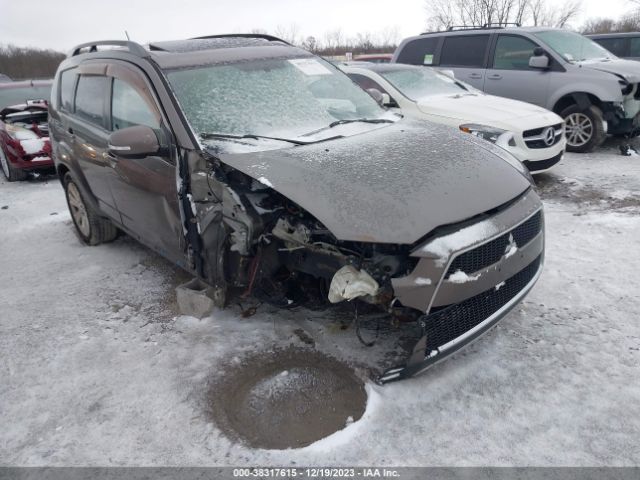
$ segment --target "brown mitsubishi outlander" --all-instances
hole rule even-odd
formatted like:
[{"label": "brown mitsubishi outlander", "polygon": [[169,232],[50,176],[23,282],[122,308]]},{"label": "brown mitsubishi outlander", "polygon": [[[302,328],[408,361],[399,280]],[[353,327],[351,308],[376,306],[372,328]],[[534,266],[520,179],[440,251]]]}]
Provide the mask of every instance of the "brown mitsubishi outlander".
[{"label": "brown mitsubishi outlander", "polygon": [[260,296],[280,305],[309,302],[329,304],[347,301],[386,312],[390,321],[412,322],[421,334],[406,363],[381,374],[380,383],[413,376],[480,336],[498,322],[532,288],[542,269],[544,246],[543,210],[526,169],[505,151],[485,141],[444,126],[406,119],[385,109],[329,62],[268,35],[221,35],[179,41],[158,42],[145,46],[125,41],[92,42],[75,47],[56,73],[50,106],[50,132],[55,163],[79,237],[90,246],[113,240],[121,229],[212,286],[221,307],[234,292]]}]

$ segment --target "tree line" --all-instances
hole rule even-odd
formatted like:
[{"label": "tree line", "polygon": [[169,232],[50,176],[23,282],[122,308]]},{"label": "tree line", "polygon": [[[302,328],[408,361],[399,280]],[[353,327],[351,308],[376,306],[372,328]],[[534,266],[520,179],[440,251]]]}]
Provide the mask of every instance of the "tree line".
[{"label": "tree line", "polygon": [[0,73],[7,75],[14,80],[29,79],[52,78],[60,62],[65,58],[65,54],[53,50],[45,49],[38,49],[8,45],[6,46],[0,46]]}]

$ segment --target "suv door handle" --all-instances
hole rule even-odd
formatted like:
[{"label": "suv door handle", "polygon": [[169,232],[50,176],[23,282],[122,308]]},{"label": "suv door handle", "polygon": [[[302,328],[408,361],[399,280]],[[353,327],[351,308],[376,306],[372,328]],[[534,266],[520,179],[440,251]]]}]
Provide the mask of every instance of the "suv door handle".
[{"label": "suv door handle", "polygon": [[470,75],[469,73],[469,78],[476,79],[481,79],[482,77],[482,75],[478,73],[471,73]]},{"label": "suv door handle", "polygon": [[493,74],[488,76],[489,79],[501,79],[502,77],[502,75],[498,74]]}]

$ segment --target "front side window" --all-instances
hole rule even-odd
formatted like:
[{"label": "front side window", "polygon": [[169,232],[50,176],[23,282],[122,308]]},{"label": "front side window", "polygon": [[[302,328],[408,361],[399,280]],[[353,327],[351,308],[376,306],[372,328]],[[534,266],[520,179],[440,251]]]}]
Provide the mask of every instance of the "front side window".
[{"label": "front side window", "polygon": [[550,48],[569,62],[576,62],[592,60],[612,59],[616,58],[613,54],[590,39],[579,34],[565,30],[551,30],[540,32],[535,34],[538,38],[545,42]]},{"label": "front side window", "polygon": [[[290,138],[301,136],[326,127],[337,120],[360,119],[372,119],[389,116],[366,92],[359,88],[344,74],[331,65],[318,58],[308,58],[247,60],[236,63],[193,67],[167,72],[167,77],[188,120],[195,132],[202,137],[210,133],[232,135],[255,135]],[[326,130],[326,136],[336,135],[341,132]]]},{"label": "front side window", "polygon": [[478,68],[484,65],[485,54],[488,46],[489,39],[489,35],[466,35],[462,36],[451,36],[445,37],[440,60],[440,66],[465,67]]},{"label": "front side window", "polygon": [[529,70],[529,60],[533,53],[537,45],[526,38],[512,35],[500,35],[497,40],[494,58],[493,69],[510,70]]},{"label": "front side window", "polygon": [[404,69],[381,72],[382,76],[405,96],[413,101],[426,97],[436,95],[452,95],[467,94],[471,93],[465,86],[454,79],[448,76],[428,68],[418,68],[417,67]]},{"label": "front side window", "polygon": [[75,100],[75,114],[79,117],[99,126],[104,126],[105,97],[108,86],[108,78],[103,76],[95,76],[81,75],[78,81]]},{"label": "front side window", "polygon": [[365,90],[372,89],[376,89],[383,93],[388,93],[379,83],[365,75],[357,74],[353,73],[349,73],[348,76],[361,88]]},{"label": "front side window", "polygon": [[142,125],[154,128],[160,128],[159,116],[141,94],[128,84],[116,78],[113,82],[112,97],[112,130],[117,130],[138,125]]},{"label": "front side window", "polygon": [[432,65],[434,62],[434,58],[438,42],[438,37],[428,37],[426,38],[421,38],[408,42],[400,52],[397,59],[397,63],[400,63],[416,65]]}]

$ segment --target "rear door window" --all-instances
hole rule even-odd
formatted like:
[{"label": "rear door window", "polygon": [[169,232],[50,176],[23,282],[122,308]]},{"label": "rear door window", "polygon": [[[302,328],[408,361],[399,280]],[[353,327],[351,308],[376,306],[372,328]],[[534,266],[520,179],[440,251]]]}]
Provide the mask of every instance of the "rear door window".
[{"label": "rear door window", "polygon": [[75,112],[76,116],[98,126],[104,127],[105,123],[105,101],[108,84],[108,78],[103,76],[95,76],[83,75],[79,77],[75,100]]},{"label": "rear door window", "polygon": [[632,57],[640,57],[640,37],[634,37],[630,39],[630,49],[629,56]]},{"label": "rear door window", "polygon": [[73,109],[73,100],[77,74],[75,69],[71,69],[62,72],[60,79],[60,96],[61,108],[70,113]]},{"label": "rear door window", "polygon": [[440,66],[479,68],[484,66],[485,57],[489,41],[489,34],[483,35],[475,35],[451,36],[445,37],[439,62]]},{"label": "rear door window", "polygon": [[505,70],[529,70],[529,60],[533,53],[537,45],[531,41],[523,37],[512,35],[499,35],[496,45],[493,68]]},{"label": "rear door window", "polygon": [[439,38],[437,37],[428,37],[426,38],[420,38],[407,43],[397,57],[397,62],[401,63],[417,65],[433,65]]},{"label": "rear door window", "polygon": [[138,125],[142,125],[157,129],[160,128],[159,116],[156,112],[140,93],[127,83],[116,78],[113,83],[112,98],[112,121],[111,130],[117,130]]}]

